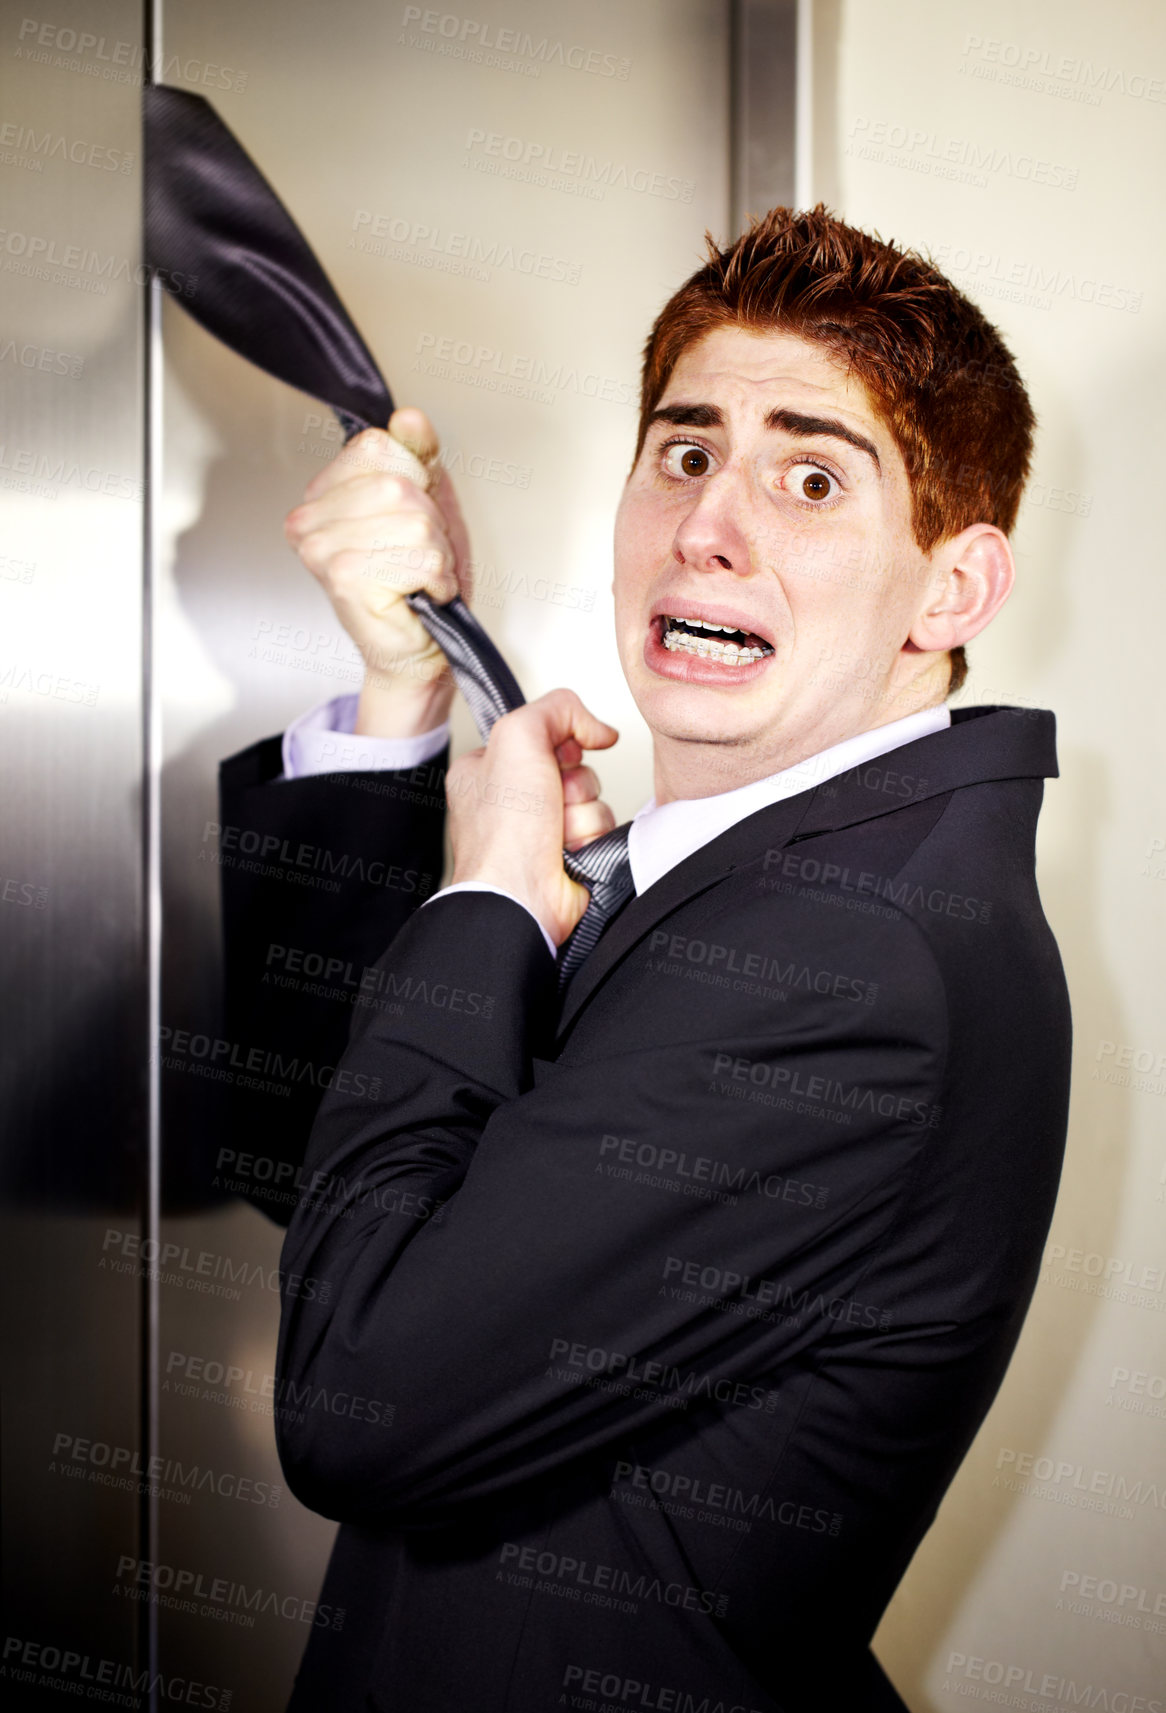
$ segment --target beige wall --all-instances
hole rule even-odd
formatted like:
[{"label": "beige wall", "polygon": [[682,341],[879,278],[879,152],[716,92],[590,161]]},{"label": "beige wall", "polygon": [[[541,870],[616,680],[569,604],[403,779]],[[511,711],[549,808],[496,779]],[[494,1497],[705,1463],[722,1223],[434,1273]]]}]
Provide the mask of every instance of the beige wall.
[{"label": "beige wall", "polygon": [[[1166,896],[1166,796],[1163,791],[1161,417],[1166,306],[1161,190],[1166,167],[1166,9],[1150,0],[1012,0],[843,0],[835,69],[823,40],[817,75],[836,78],[834,110],[818,128],[813,187],[851,221],[930,252],[1003,330],[1030,388],[1040,422],[1034,478],[1014,539],[1020,576],[1010,606],[970,651],[972,674],[960,701],[1028,703],[1057,711],[1062,778],[1048,786],[1038,849],[1041,891],[1065,958],[1075,1017],[1074,1093],[1066,1175],[1033,1308],[1005,1387],[880,1630],[879,1651],[917,1713],[1008,1692],[1004,1706],[1140,1708],[1166,1692],[1166,1068],[1162,925]],[[1063,1679],[1107,1694],[1077,1703]]]}]

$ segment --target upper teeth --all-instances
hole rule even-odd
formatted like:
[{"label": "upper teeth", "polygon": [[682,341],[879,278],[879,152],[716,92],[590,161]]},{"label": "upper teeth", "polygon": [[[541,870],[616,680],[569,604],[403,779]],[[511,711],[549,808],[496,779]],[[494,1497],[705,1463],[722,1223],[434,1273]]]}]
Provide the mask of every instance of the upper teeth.
[{"label": "upper teeth", "polygon": [[761,659],[769,650],[764,647],[746,645],[713,637],[695,636],[669,627],[680,623],[709,632],[732,632],[742,634],[741,627],[715,624],[706,621],[670,616],[667,621],[663,638],[664,646],[671,651],[691,652],[701,657],[732,663]]}]

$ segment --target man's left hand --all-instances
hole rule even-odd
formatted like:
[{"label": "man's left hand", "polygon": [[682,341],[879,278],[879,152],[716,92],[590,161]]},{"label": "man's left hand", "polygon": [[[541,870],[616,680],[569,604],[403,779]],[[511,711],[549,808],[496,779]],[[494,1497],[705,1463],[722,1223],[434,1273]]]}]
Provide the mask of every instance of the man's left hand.
[{"label": "man's left hand", "polygon": [[506,890],[531,909],[556,944],[563,944],[589,903],[588,888],[568,878],[561,860],[564,845],[575,850],[615,826],[612,810],[600,800],[595,772],[581,762],[584,750],[607,749],[619,739],[616,729],[595,717],[572,690],[558,689],[501,717],[494,725],[485,746],[460,757],[448,770],[446,788],[454,856],[453,882],[480,881]]}]

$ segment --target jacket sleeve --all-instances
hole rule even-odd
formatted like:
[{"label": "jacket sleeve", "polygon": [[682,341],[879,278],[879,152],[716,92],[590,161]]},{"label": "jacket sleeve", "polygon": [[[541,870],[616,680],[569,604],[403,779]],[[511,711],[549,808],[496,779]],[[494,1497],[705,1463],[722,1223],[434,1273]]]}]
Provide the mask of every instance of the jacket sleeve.
[{"label": "jacket sleeve", "polygon": [[871,1010],[811,993],[779,1023],[768,1005],[728,1036],[714,1004],[688,1001],[685,1030],[652,1003],[628,1021],[624,1050],[596,1064],[543,1061],[556,1008],[554,967],[532,918],[511,900],[472,893],[441,900],[412,918],[381,964],[396,1010],[361,1017],[343,1063],[344,1082],[326,1095],[309,1149],[310,1194],[285,1238],[276,1412],[277,1443],[289,1485],[307,1506],[333,1518],[426,1526],[681,1410],[772,1409],[780,1374],[832,1330],[887,1327],[894,1308],[865,1300],[862,1281],[934,1131],[946,1047],[944,994],[929,949],[909,922],[897,928],[901,1000]]},{"label": "jacket sleeve", "polygon": [[341,1057],[354,1013],[377,1000],[371,968],[412,912],[440,885],[444,830],[444,778],[449,749],[419,767],[399,772],[350,772],[283,780],[279,737],[270,738],[225,761],[220,768],[219,820],[211,853],[220,868],[224,954],[224,1013],[227,1044],[229,1136],[216,1153],[217,1177],[286,1226],[300,1194],[304,1153],[316,1110]]}]

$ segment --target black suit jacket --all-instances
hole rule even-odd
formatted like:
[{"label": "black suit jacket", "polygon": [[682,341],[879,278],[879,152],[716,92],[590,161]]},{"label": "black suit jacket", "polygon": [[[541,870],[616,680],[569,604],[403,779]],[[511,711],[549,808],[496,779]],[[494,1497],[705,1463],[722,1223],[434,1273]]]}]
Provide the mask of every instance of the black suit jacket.
[{"label": "black suit jacket", "polygon": [[760,1710],[901,1708],[868,1648],[873,1630],[999,1386],[1028,1306],[1057,1188],[1067,1117],[1070,1021],[1061,964],[1036,891],[1032,848],[1044,777],[1056,773],[1051,714],[987,708],[956,711],[952,726],[749,817],[682,862],[619,913],[560,1001],[546,943],[526,911],[497,895],[458,895],[412,914],[378,962],[342,1061],[346,1085],[326,1092],[311,1138],[302,1200],[285,1239],[276,1436],[289,1485],[306,1505],[342,1523],[321,1601],[344,1625],[315,1627],[291,1703],[296,1713],[366,1706],[401,1713],[534,1713],[557,1707]]}]

